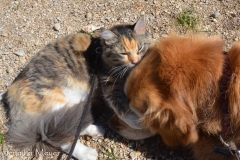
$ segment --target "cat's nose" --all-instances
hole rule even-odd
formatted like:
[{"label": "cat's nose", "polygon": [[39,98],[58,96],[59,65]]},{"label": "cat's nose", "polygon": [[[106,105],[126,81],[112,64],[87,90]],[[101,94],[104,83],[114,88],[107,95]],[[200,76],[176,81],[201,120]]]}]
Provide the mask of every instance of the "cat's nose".
[{"label": "cat's nose", "polygon": [[136,59],[132,59],[132,64],[138,64],[138,63],[140,59],[138,58],[134,58]]}]

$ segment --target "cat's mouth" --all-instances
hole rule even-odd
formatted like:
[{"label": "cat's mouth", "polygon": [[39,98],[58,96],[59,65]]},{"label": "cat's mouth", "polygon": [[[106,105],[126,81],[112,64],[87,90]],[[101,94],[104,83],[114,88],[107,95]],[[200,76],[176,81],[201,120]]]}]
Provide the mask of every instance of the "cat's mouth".
[{"label": "cat's mouth", "polygon": [[135,63],[131,63],[130,67],[133,68],[137,66],[137,64],[138,66],[141,61],[142,61],[143,57],[140,59],[139,60],[139,61]]}]

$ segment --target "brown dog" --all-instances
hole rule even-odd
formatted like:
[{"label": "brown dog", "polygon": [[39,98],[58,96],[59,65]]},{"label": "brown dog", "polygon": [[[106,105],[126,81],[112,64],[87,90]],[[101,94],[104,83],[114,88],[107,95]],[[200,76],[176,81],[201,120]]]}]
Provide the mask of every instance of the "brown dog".
[{"label": "brown dog", "polygon": [[[128,96],[130,109],[139,116],[139,121],[146,128],[143,128],[143,136],[139,133],[140,131],[135,129],[131,129],[128,125],[115,116],[111,119],[110,126],[123,136],[127,138],[131,137],[135,137],[134,139],[151,136],[146,130],[148,129],[153,133],[159,134],[168,146],[187,145],[192,146],[196,159],[203,160],[222,160],[227,159],[230,152],[228,151],[229,147],[224,147],[224,144],[220,141],[219,136],[222,135],[225,142],[231,145],[232,149],[240,148],[240,67],[240,43],[235,44],[228,53],[229,60],[232,73],[229,77],[230,81],[222,82],[224,78],[228,78],[223,71],[228,66],[224,65],[228,62],[227,56],[223,54],[224,41],[217,37],[210,38],[199,35],[182,37],[180,36],[171,36],[156,43],[147,53],[145,57],[139,65],[132,71],[125,84],[125,92]],[[232,155],[231,159],[236,159],[236,155]],[[222,103],[228,104],[222,107]],[[223,85],[222,89],[219,88]]]}]

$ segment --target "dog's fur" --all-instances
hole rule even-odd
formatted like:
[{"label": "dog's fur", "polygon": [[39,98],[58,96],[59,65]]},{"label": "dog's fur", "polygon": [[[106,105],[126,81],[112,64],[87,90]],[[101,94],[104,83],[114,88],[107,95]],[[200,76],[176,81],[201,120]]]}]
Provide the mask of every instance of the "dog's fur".
[{"label": "dog's fur", "polygon": [[[165,143],[169,146],[186,145],[192,146],[196,159],[203,160],[210,159],[214,159],[222,160],[228,158],[223,155],[214,152],[214,147],[224,147],[219,138],[219,133],[221,135],[223,114],[220,101],[220,82],[223,75],[223,68],[225,61],[225,57],[223,53],[224,42],[221,38],[215,37],[209,38],[198,34],[193,36],[171,36],[158,42],[147,52],[145,57],[139,65],[132,71],[125,84],[125,92],[129,99],[129,105],[132,111],[136,113],[144,126],[152,132],[160,135]],[[233,140],[240,149],[240,117],[239,119],[240,110],[240,43],[236,43],[228,53],[232,71],[232,75],[228,90],[229,98],[230,128],[233,134],[225,141]],[[130,129],[126,124],[122,123],[116,117],[112,119],[111,123],[117,130],[121,134],[127,138],[126,130]]]}]

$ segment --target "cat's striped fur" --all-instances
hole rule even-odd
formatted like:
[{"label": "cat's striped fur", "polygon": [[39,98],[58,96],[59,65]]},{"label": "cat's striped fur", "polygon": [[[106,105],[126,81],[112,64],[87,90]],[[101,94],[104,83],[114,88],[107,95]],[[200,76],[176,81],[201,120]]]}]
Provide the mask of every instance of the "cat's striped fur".
[{"label": "cat's striped fur", "polygon": [[142,128],[141,124],[137,122],[139,117],[130,110],[130,106],[128,104],[128,99],[125,94],[123,88],[126,79],[129,73],[133,67],[139,63],[145,54],[147,50],[152,43],[152,38],[146,30],[146,26],[144,18],[142,16],[135,25],[122,25],[116,26],[108,30],[103,31],[102,36],[101,34],[102,39],[103,53],[101,61],[100,78],[100,84],[102,91],[104,97],[108,104],[114,111],[117,115],[120,118],[124,121],[129,125],[133,127]]}]

